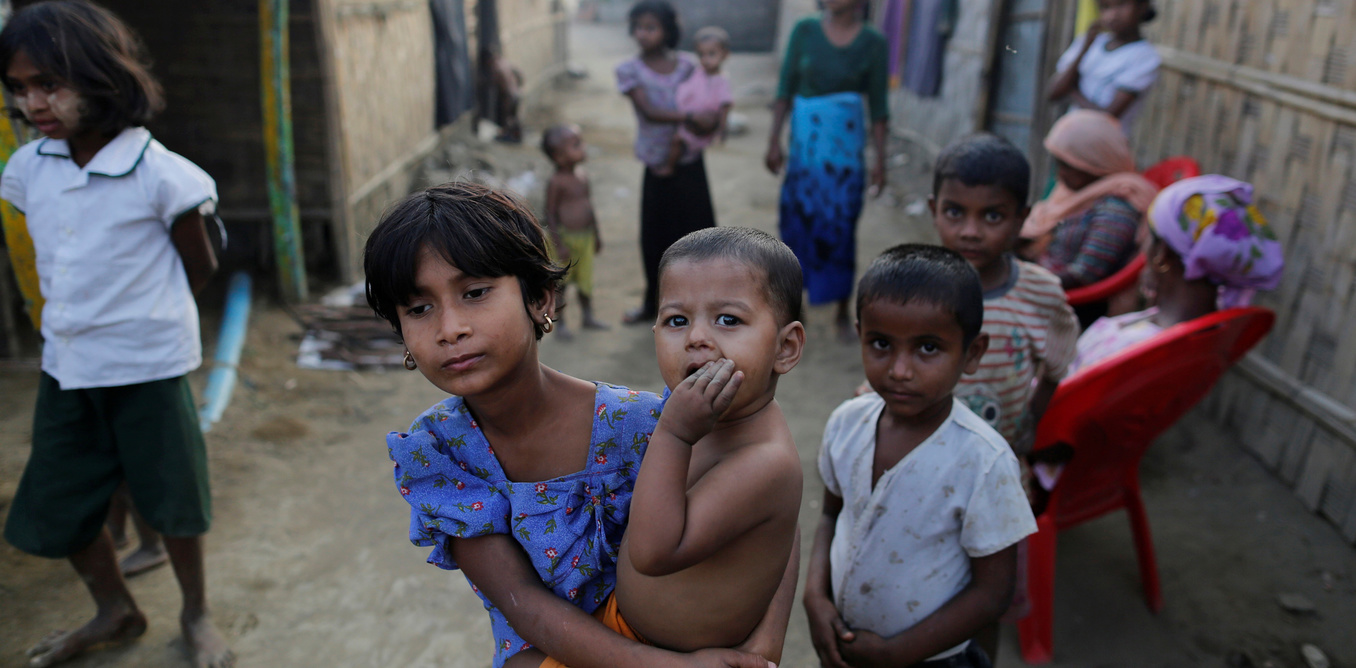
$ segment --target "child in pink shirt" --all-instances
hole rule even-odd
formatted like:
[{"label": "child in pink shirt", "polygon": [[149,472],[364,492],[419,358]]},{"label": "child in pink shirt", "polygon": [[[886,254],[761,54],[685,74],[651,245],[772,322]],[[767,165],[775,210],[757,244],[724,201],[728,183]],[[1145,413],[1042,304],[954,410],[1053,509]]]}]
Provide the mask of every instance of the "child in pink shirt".
[{"label": "child in pink shirt", "polygon": [[719,123],[716,131],[704,136],[695,135],[685,123],[680,126],[670,145],[669,153],[664,165],[655,169],[656,174],[663,176],[671,175],[679,162],[687,163],[692,161],[719,136],[723,138],[728,114],[733,102],[729,81],[721,73],[721,66],[729,54],[729,37],[727,32],[719,27],[709,26],[698,31],[694,38],[696,50],[701,67],[678,86],[676,99],[679,110],[689,115],[702,112],[719,112]]}]

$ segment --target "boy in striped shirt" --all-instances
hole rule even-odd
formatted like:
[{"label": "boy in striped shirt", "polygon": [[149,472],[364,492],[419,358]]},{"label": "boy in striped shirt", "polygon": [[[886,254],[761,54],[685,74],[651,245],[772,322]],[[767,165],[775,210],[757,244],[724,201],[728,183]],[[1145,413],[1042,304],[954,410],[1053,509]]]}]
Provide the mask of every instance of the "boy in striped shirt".
[{"label": "boy in striped shirt", "polygon": [[1027,217],[1030,167],[1022,152],[1005,140],[988,133],[962,139],[945,149],[937,160],[929,205],[942,245],[961,254],[979,273],[984,294],[984,321],[982,331],[991,338],[976,374],[963,376],[954,394],[993,426],[1020,456],[1031,450],[1035,427],[1074,356],[1079,327],[1057,277],[1039,265],[1017,259],[1013,252],[1023,220]]}]

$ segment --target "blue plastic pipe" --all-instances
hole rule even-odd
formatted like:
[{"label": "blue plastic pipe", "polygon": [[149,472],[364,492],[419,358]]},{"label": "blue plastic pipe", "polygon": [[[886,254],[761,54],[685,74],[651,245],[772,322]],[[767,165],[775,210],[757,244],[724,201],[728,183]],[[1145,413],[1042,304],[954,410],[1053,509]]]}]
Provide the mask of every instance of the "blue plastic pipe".
[{"label": "blue plastic pipe", "polygon": [[251,278],[248,273],[241,271],[232,275],[227,291],[224,313],[214,361],[208,379],[204,395],[205,404],[200,413],[201,428],[205,432],[210,431],[212,425],[220,420],[230,400],[236,383],[238,363],[246,336],[251,300]]}]

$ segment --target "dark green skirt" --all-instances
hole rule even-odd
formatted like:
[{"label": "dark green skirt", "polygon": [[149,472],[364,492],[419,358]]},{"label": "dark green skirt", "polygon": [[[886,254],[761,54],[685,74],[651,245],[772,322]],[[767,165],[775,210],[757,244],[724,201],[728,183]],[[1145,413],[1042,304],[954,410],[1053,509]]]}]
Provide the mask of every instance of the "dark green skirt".
[{"label": "dark green skirt", "polygon": [[166,536],[184,537],[204,534],[210,526],[210,496],[206,451],[193,396],[185,376],[126,386],[62,390],[55,379],[43,372],[39,388],[33,426],[32,451],[11,506],[4,532],[5,539],[21,551],[52,558],[66,557],[92,543],[102,529],[112,494],[125,479],[135,506],[151,527]]}]

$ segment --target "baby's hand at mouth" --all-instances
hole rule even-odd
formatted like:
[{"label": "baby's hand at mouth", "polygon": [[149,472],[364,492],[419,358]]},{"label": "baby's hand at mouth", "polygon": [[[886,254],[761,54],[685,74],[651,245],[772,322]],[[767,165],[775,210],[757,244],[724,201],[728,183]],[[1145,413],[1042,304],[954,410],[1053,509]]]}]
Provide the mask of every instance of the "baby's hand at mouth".
[{"label": "baby's hand at mouth", "polygon": [[726,358],[703,365],[675,387],[666,403],[657,428],[668,432],[680,440],[690,445],[694,444],[711,431],[718,420],[730,406],[742,382],[744,373],[735,370],[734,362]]}]

